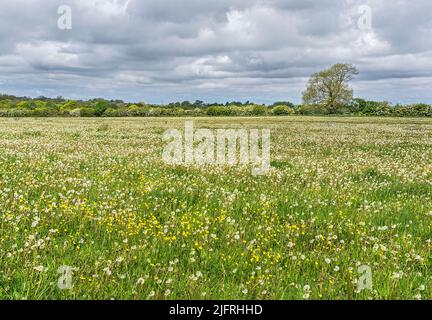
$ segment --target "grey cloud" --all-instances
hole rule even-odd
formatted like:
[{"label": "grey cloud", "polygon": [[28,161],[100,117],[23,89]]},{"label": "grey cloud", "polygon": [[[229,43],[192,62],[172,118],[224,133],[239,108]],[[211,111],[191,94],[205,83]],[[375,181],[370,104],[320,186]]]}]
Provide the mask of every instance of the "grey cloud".
[{"label": "grey cloud", "polygon": [[[349,62],[357,65],[361,73],[353,86],[365,97],[376,97],[377,89],[382,88],[380,99],[399,101],[412,100],[417,93],[419,102],[432,99],[424,93],[432,84],[432,3],[427,0],[372,1],[368,0],[319,1],[305,0],[144,0],[67,0],[73,11],[73,30],[61,30],[57,29],[57,8],[64,0],[16,0],[0,2],[0,90],[23,95],[60,95],[85,98],[99,96],[156,102],[166,102],[187,97],[191,99],[216,100],[243,98],[264,102],[283,98],[299,102],[302,89],[310,74],[337,62]],[[373,26],[372,30],[360,30],[357,25],[358,6],[367,4],[372,8]]]}]

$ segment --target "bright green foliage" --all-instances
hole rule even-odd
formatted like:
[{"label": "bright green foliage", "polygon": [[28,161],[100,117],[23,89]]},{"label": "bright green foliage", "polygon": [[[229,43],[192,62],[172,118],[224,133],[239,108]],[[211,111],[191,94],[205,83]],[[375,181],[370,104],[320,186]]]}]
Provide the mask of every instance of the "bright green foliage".
[{"label": "bright green foliage", "polygon": [[272,109],[273,116],[274,115],[291,115],[295,113],[295,112],[293,108],[286,105],[278,105]]},{"label": "bright green foliage", "polygon": [[167,105],[151,105],[143,103],[126,103],[122,101],[111,101],[100,99],[85,101],[67,100],[60,98],[51,99],[42,97],[37,99],[21,98],[5,95],[0,95],[0,117],[157,117],[210,116],[214,117],[225,116],[236,116],[240,117],[255,116],[316,115],[329,115],[333,114],[365,116],[425,117],[432,117],[432,106],[427,104],[393,105],[387,102],[369,101],[360,98],[350,99],[336,99],[333,106],[325,103],[307,103],[297,106],[289,102],[280,101],[268,106],[249,102],[231,102],[224,104],[207,104],[198,100],[192,103],[186,101],[179,103],[171,103]]}]

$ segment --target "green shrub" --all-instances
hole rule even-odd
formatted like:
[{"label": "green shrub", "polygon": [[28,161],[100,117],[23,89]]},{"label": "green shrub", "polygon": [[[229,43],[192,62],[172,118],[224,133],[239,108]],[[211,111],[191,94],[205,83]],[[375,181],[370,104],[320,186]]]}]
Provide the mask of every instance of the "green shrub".
[{"label": "green shrub", "polygon": [[95,106],[94,109],[95,115],[99,117],[103,115],[106,110],[111,107],[109,103],[110,102],[104,101],[98,101]]},{"label": "green shrub", "polygon": [[262,105],[254,105],[252,109],[252,115],[257,116],[261,116],[266,114],[267,112],[267,107],[266,107]]},{"label": "green shrub", "polygon": [[28,110],[21,109],[15,108],[14,109],[10,109],[8,112],[8,117],[24,117],[31,116],[31,112]]},{"label": "green shrub", "polygon": [[303,105],[299,107],[299,113],[303,115],[321,115],[326,114],[326,111],[324,106],[320,105]]},{"label": "green shrub", "polygon": [[77,109],[78,105],[77,101],[73,100],[69,100],[60,107],[61,110],[67,110],[71,111],[72,110]]},{"label": "green shrub", "polygon": [[285,105],[278,105],[272,109],[272,113],[277,116],[284,115],[291,115],[295,113],[295,112],[292,108]]},{"label": "green shrub", "polygon": [[93,117],[97,116],[96,110],[91,108],[87,108],[89,107],[85,108],[81,108],[80,111],[80,116],[83,117]]},{"label": "green shrub", "polygon": [[104,117],[119,117],[119,110],[113,108],[109,108],[105,110],[103,114]]},{"label": "green shrub", "polygon": [[201,116],[205,115],[205,114],[204,110],[203,110],[199,108],[196,108],[192,110],[192,115],[195,116]]},{"label": "green shrub", "polygon": [[230,108],[229,107],[217,106],[211,106],[213,107],[209,107],[206,111],[207,115],[212,116],[230,116],[231,114]]},{"label": "green shrub", "polygon": [[57,116],[58,114],[56,110],[45,108],[47,107],[38,107],[31,112],[31,115],[37,117],[50,117]]},{"label": "green shrub", "polygon": [[79,108],[74,109],[69,111],[70,116],[76,117],[80,117],[81,115],[81,109]]}]

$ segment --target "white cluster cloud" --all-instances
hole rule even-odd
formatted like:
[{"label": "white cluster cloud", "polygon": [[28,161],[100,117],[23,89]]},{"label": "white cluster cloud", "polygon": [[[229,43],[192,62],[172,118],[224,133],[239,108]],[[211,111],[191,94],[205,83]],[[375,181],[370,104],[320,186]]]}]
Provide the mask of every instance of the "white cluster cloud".
[{"label": "white cluster cloud", "polygon": [[[249,100],[268,102],[282,99],[300,102],[302,90],[310,74],[338,62],[347,62],[356,64],[361,74],[353,84],[358,96],[397,102],[432,101],[432,2],[428,0],[320,0],[119,0],[15,0],[0,2],[0,91],[21,95],[61,95],[73,98],[105,97],[154,102],[167,102],[172,100],[199,99],[208,101]],[[72,30],[60,30],[57,26],[58,15],[57,10],[60,5],[69,5],[72,10]],[[358,23],[365,5],[371,8],[372,28],[361,28]]]}]

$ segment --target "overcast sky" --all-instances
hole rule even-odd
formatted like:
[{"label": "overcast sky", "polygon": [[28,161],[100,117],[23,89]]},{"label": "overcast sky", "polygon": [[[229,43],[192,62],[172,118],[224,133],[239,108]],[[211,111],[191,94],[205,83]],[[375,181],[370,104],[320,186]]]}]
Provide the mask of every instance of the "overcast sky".
[{"label": "overcast sky", "polygon": [[[145,101],[151,103],[198,99],[206,101],[249,100],[265,103],[281,100],[301,101],[301,93],[310,74],[340,61],[356,64],[360,73],[352,83],[356,96],[394,102],[432,102],[432,0],[177,0],[0,0],[0,92],[36,97],[40,95],[85,99],[95,97],[116,98],[128,101]],[[72,11],[72,29],[61,30],[59,24],[66,27],[67,17],[57,13],[60,5],[69,5]],[[366,5],[372,10],[369,18]]]}]

